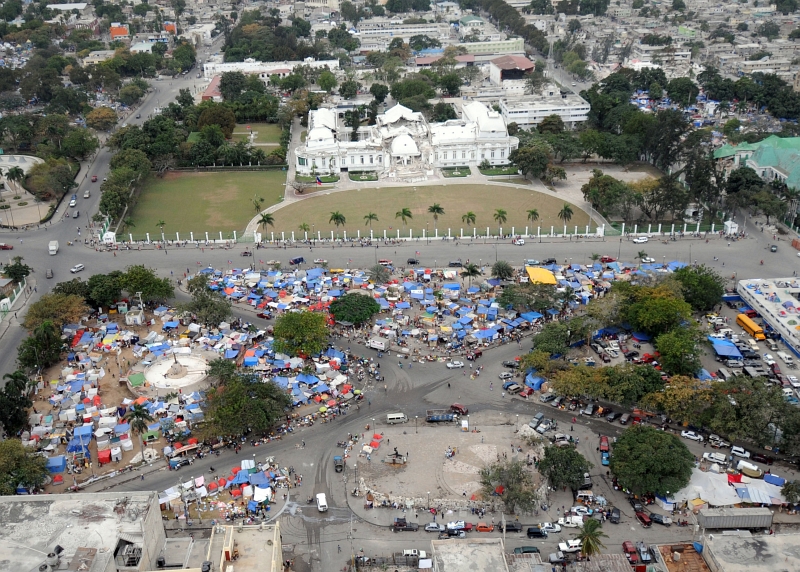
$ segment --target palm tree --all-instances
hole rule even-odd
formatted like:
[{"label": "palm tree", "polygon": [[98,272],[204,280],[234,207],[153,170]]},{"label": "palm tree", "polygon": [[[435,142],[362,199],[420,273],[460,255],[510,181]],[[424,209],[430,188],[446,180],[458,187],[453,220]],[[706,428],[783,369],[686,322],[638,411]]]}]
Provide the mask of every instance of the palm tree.
[{"label": "palm tree", "polygon": [[24,179],[25,173],[20,167],[15,166],[8,169],[5,174],[7,180],[14,182],[17,192],[19,189],[19,182]]},{"label": "palm tree", "polygon": [[646,252],[642,250],[637,253],[637,257],[641,260],[642,260],[648,256]]},{"label": "palm tree", "polygon": [[346,218],[343,214],[338,211],[332,211],[329,219],[329,223],[333,223],[337,228],[346,224]]},{"label": "palm tree", "polygon": [[527,211],[527,218],[530,222],[534,222],[538,220],[539,218],[539,214],[537,209],[532,209]]},{"label": "palm tree", "polygon": [[148,423],[152,422],[153,418],[147,410],[142,405],[134,404],[130,410],[124,415],[124,419],[129,423],[132,431],[138,434],[139,438],[142,455],[142,461],[144,461],[144,455],[143,450],[144,446],[143,441],[143,434],[147,432],[148,428]]},{"label": "palm tree", "polygon": [[602,531],[600,520],[592,519],[588,519],[580,529],[580,532],[576,535],[576,539],[580,540],[581,544],[581,552],[589,559],[600,552],[602,548],[606,548],[600,539],[609,536]]},{"label": "palm tree", "polygon": [[163,242],[164,239],[164,233],[163,228],[165,225],[165,221],[161,220],[159,220],[156,225],[157,226],[160,228],[161,236]]},{"label": "palm tree", "polygon": [[507,220],[507,211],[503,209],[496,209],[493,216],[494,220],[498,223],[499,231],[502,226]]},{"label": "palm tree", "polygon": [[372,228],[372,223],[373,221],[377,221],[379,220],[377,214],[373,213],[374,212],[369,212],[368,214],[363,217],[365,221],[367,221],[365,225],[369,225],[370,229]]},{"label": "palm tree", "polygon": [[463,223],[467,224],[468,228],[471,225],[475,225],[476,220],[476,216],[474,212],[470,211],[461,216],[462,222]]},{"label": "palm tree", "polygon": [[21,393],[27,389],[29,382],[28,376],[20,370],[17,370],[12,373],[3,375],[3,379],[6,380],[6,387],[9,387]]},{"label": "palm tree", "polygon": [[461,273],[461,278],[469,278],[469,284],[471,287],[471,281],[473,277],[480,276],[481,273],[479,267],[472,262],[465,267]]},{"label": "palm tree", "polygon": [[298,226],[299,230],[303,233],[307,233],[310,229],[310,225],[309,227],[308,223],[303,222]]},{"label": "palm tree", "polygon": [[599,260],[601,256],[600,255],[596,253],[592,253],[590,257],[592,261],[597,262],[597,260]]},{"label": "palm tree", "polygon": [[408,207],[403,207],[401,210],[396,212],[395,218],[400,218],[402,221],[405,228],[407,220],[413,218],[411,211]]},{"label": "palm tree", "polygon": [[131,217],[126,217],[123,221],[124,226],[127,227],[134,227],[136,226]]},{"label": "palm tree", "polygon": [[274,226],[274,216],[270,213],[263,212],[261,216],[258,221],[257,227],[262,228],[265,233],[268,226]]},{"label": "palm tree", "polygon": [[434,223],[435,233],[436,235],[437,224],[439,215],[444,215],[445,211],[443,207],[438,203],[434,203],[434,204],[428,207],[428,212],[433,215]]},{"label": "palm tree", "polygon": [[570,221],[574,213],[571,207],[568,203],[564,203],[562,208],[556,216],[563,221],[565,225]]},{"label": "palm tree", "polygon": [[498,260],[492,267],[492,276],[504,281],[509,280],[514,277],[514,270],[508,262],[503,260]]}]

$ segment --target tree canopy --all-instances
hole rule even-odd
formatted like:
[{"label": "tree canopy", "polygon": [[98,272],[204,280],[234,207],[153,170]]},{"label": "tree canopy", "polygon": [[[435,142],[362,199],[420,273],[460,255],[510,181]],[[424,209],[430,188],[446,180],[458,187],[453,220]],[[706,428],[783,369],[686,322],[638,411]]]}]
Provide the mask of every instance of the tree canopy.
[{"label": "tree canopy", "polygon": [[277,318],[274,328],[274,350],[292,356],[303,356],[308,357],[321,353],[328,345],[328,332],[325,315],[317,312],[303,311],[286,313]]},{"label": "tree canopy", "polygon": [[567,487],[573,490],[578,490],[584,481],[584,474],[589,472],[593,465],[573,447],[546,446],[544,450],[544,455],[539,463],[539,472],[548,479],[551,486],[555,488]]},{"label": "tree canopy", "polygon": [[380,306],[371,296],[358,293],[350,293],[337,299],[329,305],[329,310],[337,321],[346,322],[358,326],[370,320],[371,317],[380,311]]},{"label": "tree canopy", "polygon": [[638,425],[626,429],[613,446],[613,451],[610,462],[610,468],[618,480],[621,486],[637,494],[651,494],[666,495],[668,491],[675,492],[681,490],[688,484],[694,465],[694,456],[677,436],[648,426]]}]

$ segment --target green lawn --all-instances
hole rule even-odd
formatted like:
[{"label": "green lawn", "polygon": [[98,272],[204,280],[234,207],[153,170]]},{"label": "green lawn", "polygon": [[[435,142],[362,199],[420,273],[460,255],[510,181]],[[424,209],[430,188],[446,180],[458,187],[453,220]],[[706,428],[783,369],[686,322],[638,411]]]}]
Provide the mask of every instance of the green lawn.
[{"label": "green lawn", "polygon": [[[518,234],[528,225],[534,234],[539,225],[548,232],[551,225],[563,230],[563,223],[556,216],[565,201],[559,198],[541,194],[532,190],[487,184],[483,185],[440,185],[415,187],[358,189],[332,193],[322,189],[311,198],[296,202],[275,212],[275,231],[291,232],[304,222],[329,235],[330,230],[346,230],[352,237],[360,228],[362,235],[370,233],[363,218],[369,212],[377,213],[379,220],[371,225],[374,232],[382,236],[384,228],[393,237],[399,228],[406,237],[410,227],[418,237],[427,225],[432,234],[434,226],[432,216],[426,211],[431,204],[438,203],[445,209],[445,214],[440,216],[438,222],[439,235],[446,234],[448,226],[454,235],[458,235],[463,226],[465,235],[472,235],[472,228],[461,222],[461,216],[469,211],[475,212],[478,231],[485,234],[487,225],[495,235],[499,228],[493,217],[495,209],[507,210],[507,221],[503,226],[505,232],[510,232],[513,225]],[[589,219],[588,214],[572,204],[573,216],[567,227],[571,232],[576,224],[582,233]],[[395,218],[395,213],[404,207],[409,207],[413,216],[405,229],[400,219]],[[346,225],[337,229],[329,220],[332,211],[340,211],[347,219]],[[533,224],[526,220],[526,210],[538,209],[540,220]]]},{"label": "green lawn", "polygon": [[510,175],[514,175],[518,174],[518,168],[513,166],[511,167],[501,168],[479,169],[482,174],[486,176],[496,176],[503,175],[505,176]]},{"label": "green lawn", "polygon": [[[322,183],[337,183],[341,178],[337,175],[321,175],[319,177]],[[312,176],[296,175],[294,179],[298,182],[311,183],[316,183],[317,176]]]},{"label": "green lawn", "polygon": [[471,174],[470,168],[467,166],[463,167],[453,168],[442,168],[441,171],[444,177],[448,178],[452,178],[465,177]]},{"label": "green lawn", "polygon": [[246,172],[231,171],[208,173],[186,173],[172,172],[161,178],[152,178],[142,192],[131,216],[135,226],[125,231],[141,237],[148,231],[155,240],[159,232],[157,222],[163,219],[165,233],[174,238],[175,231],[181,233],[181,238],[189,238],[188,232],[194,232],[196,237],[201,233],[242,231],[256,213],[251,200],[256,196],[265,198],[262,208],[278,203],[282,198],[285,186],[286,174],[283,170]]},{"label": "green lawn", "polygon": [[232,138],[237,141],[240,140],[249,140],[249,133],[247,126],[249,125],[256,134],[254,143],[259,144],[269,144],[280,145],[281,130],[279,125],[275,124],[261,123],[250,123],[248,124],[238,124],[235,126]]},{"label": "green lawn", "polygon": [[350,171],[349,176],[350,180],[358,182],[369,181],[377,181],[378,177],[375,172],[367,171],[358,172],[354,171]]}]

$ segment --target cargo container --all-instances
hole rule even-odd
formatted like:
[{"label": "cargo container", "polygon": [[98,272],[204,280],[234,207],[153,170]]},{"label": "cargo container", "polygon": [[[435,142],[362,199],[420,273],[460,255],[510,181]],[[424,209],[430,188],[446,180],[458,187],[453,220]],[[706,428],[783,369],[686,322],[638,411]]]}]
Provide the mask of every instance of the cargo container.
[{"label": "cargo container", "polygon": [[699,525],[706,529],[770,529],[772,525],[773,514],[771,510],[767,508],[728,508],[726,509],[708,509],[700,510],[697,517]]}]

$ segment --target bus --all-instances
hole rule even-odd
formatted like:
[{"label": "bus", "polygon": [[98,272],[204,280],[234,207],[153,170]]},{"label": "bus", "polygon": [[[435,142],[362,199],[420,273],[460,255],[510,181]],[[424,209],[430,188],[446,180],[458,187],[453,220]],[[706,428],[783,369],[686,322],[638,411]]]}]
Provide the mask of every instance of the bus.
[{"label": "bus", "polygon": [[754,338],[759,341],[766,339],[762,327],[757,324],[745,314],[739,314],[737,317],[736,323],[746,331]]}]

